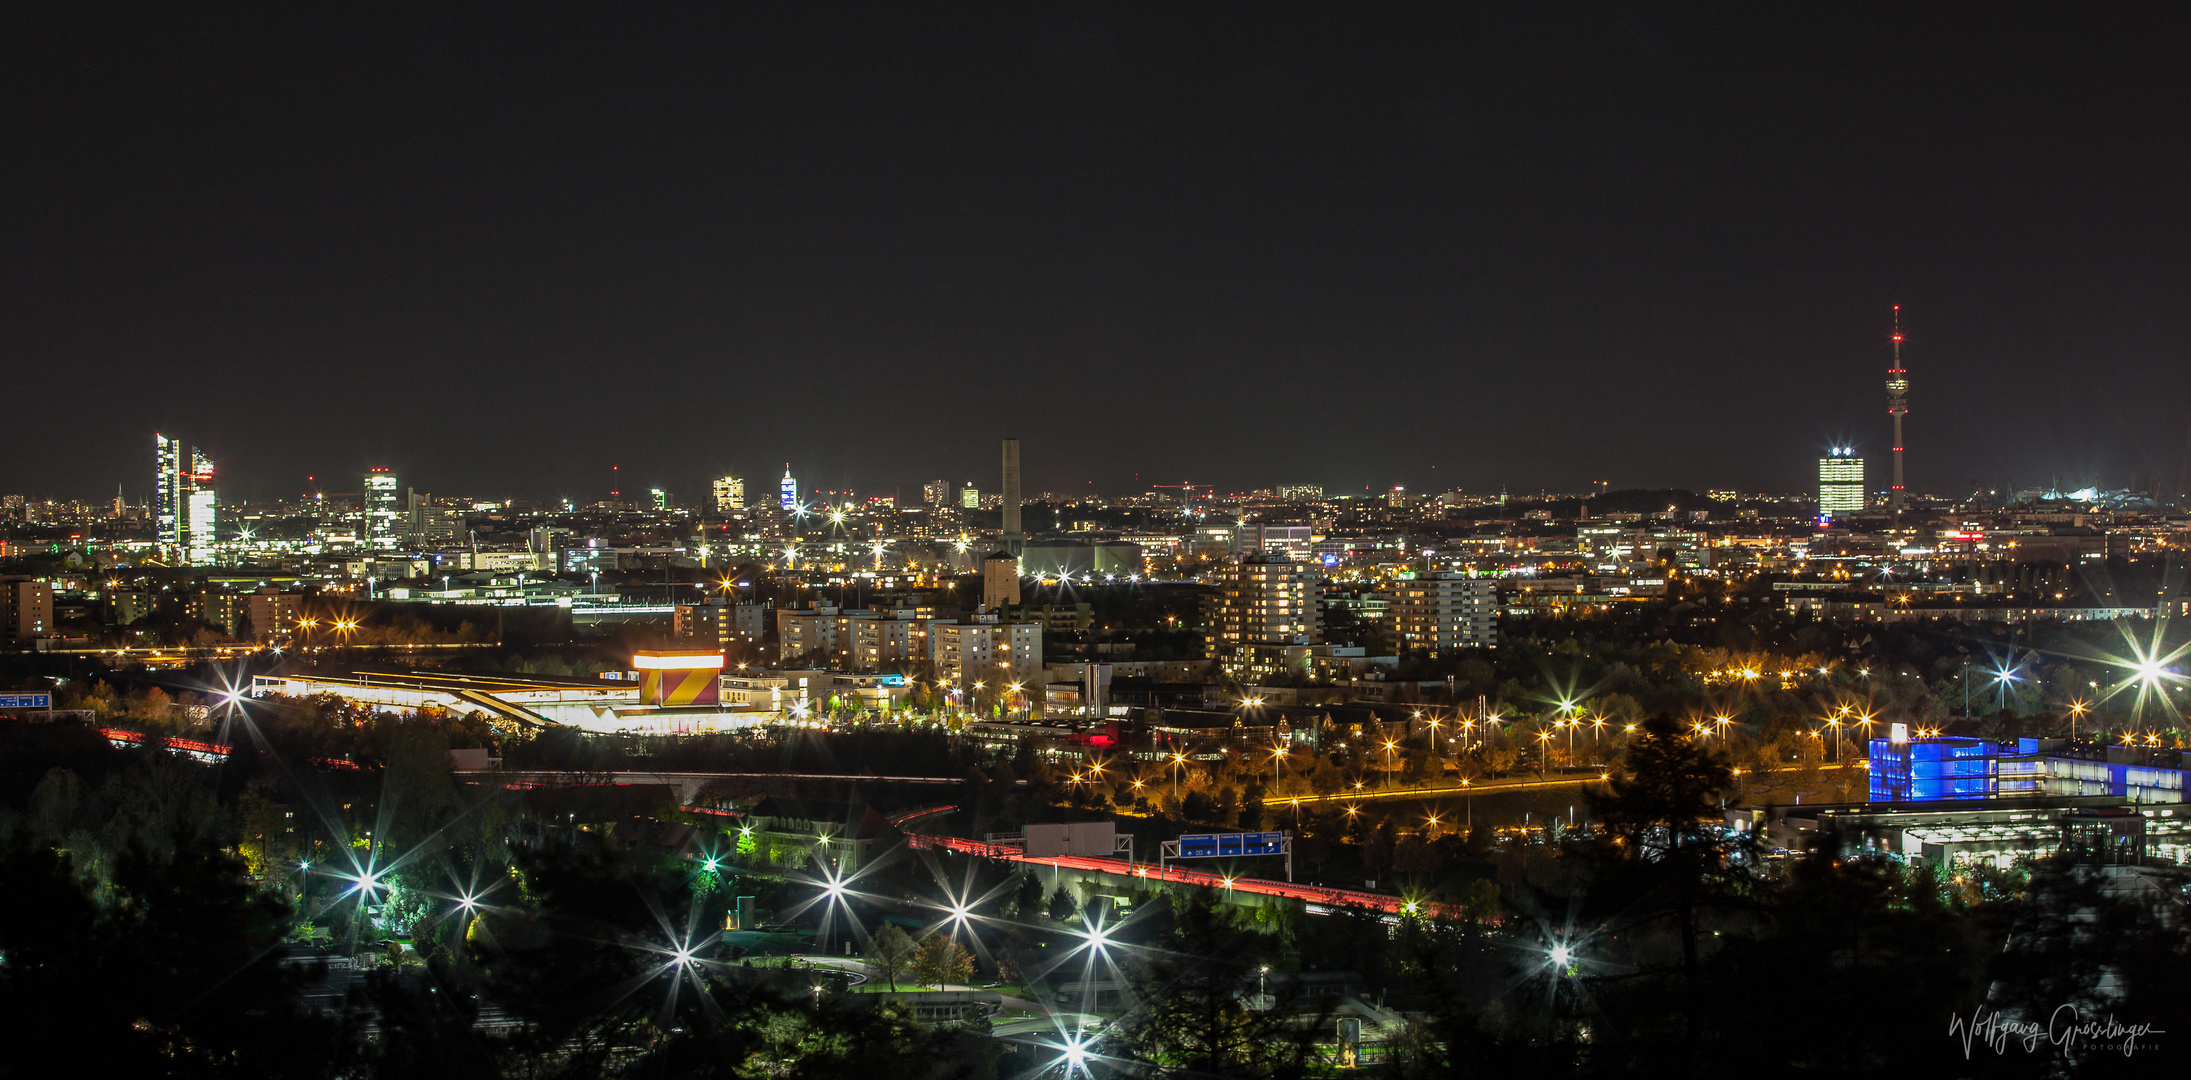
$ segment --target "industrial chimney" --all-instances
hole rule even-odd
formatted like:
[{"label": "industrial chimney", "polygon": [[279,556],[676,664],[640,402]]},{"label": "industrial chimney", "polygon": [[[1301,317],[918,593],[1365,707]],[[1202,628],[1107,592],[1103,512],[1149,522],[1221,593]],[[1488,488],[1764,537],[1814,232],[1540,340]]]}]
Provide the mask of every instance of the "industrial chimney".
[{"label": "industrial chimney", "polygon": [[1024,538],[1021,516],[1021,484],[1019,439],[1007,438],[1002,441],[1002,528],[1006,547],[1015,555],[1019,554]]}]

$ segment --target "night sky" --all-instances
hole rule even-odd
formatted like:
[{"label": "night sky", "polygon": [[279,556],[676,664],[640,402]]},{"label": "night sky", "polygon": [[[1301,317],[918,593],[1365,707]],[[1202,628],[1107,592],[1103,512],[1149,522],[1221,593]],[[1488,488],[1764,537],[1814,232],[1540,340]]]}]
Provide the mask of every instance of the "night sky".
[{"label": "night sky", "polygon": [[1854,444],[1886,484],[1888,308],[1906,311],[1911,489],[2175,482],[2191,440],[2191,22],[2184,5],[1439,5],[625,5],[126,5],[19,4],[0,9],[0,401],[0,493],[145,498],[155,428],[215,453],[229,499],[358,490],[356,473],[377,464],[438,495],[601,498],[619,464],[627,492],[660,485],[693,500],[708,476],[737,470],[769,488],[788,459],[806,486],[915,497],[926,478],[995,484],[997,438],[1023,438],[1029,490],[1129,492],[1155,481],[1479,491],[1671,486],[1803,490],[1828,444]]}]

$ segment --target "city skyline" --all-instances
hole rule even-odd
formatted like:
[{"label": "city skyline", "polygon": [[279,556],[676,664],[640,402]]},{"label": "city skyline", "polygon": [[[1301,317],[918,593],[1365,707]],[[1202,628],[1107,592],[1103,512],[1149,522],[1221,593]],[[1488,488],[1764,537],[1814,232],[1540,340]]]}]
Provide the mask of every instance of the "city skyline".
[{"label": "city skyline", "polygon": [[[1303,481],[1332,488],[1798,487],[1819,446],[1845,445],[1885,462],[1891,437],[1879,396],[1890,306],[1902,304],[1917,395],[1908,483],[1928,492],[2181,476],[2191,323],[2183,249],[2191,223],[2175,194],[2186,92],[2158,50],[2177,25],[2158,11],[1971,21],[1947,12],[1582,14],[1570,25],[1429,8],[1250,21],[1219,13],[1035,13],[954,22],[901,11],[861,22],[706,13],[594,35],[547,18],[531,38],[448,14],[434,30],[298,12],[243,36],[223,22],[57,13],[25,32],[9,122],[28,167],[1,180],[0,229],[17,255],[0,299],[0,341],[27,409],[0,453],[0,488],[102,497],[140,472],[128,439],[81,440],[72,404],[97,386],[99,418],[121,432],[185,427],[225,466],[224,489],[258,502],[301,490],[304,477],[392,467],[431,489],[582,497],[618,466],[645,485],[686,485],[791,459],[811,487],[870,490],[986,471],[993,437],[1039,414],[1055,442],[1101,450],[1029,460],[1028,489],[1123,491],[1158,477],[1238,488]],[[823,411],[883,411],[909,424],[816,423]],[[1276,437],[1239,438],[1243,416]]]},{"label": "city skyline", "polygon": [[[86,1076],[1097,1079],[1785,1074],[2127,1076],[2191,1024],[2191,322],[2191,7],[1322,3],[1219,5],[16,5],[0,39],[0,378],[9,406],[0,485],[0,1012]],[[1862,1015],[1788,1038],[1789,1023],[1856,1004]]]}]

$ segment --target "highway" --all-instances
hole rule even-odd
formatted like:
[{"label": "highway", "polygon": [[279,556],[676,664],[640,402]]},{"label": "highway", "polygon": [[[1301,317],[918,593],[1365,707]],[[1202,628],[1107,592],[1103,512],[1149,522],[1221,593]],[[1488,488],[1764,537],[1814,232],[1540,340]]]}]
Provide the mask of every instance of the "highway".
[{"label": "highway", "polygon": [[1283,897],[1333,906],[1364,908],[1389,914],[1412,913],[1423,907],[1410,900],[1391,895],[1246,877],[1235,877],[1100,858],[1079,856],[1027,857],[1017,847],[961,838],[908,833],[907,840],[910,847],[937,847],[990,858],[1005,859],[1032,865],[1044,865],[1255,894]]}]

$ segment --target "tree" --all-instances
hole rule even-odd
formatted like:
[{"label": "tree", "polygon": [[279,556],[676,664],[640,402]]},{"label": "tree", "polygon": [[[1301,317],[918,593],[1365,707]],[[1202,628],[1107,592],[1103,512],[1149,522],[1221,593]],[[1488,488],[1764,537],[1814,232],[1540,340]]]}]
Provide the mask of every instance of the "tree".
[{"label": "tree", "polygon": [[1150,1076],[1272,1077],[1298,1074],[1309,1061],[1313,1042],[1329,1027],[1323,1016],[1304,1012],[1286,989],[1270,987],[1280,999],[1261,1011],[1251,1011],[1249,1003],[1265,985],[1261,977],[1273,959],[1274,936],[1259,933],[1205,889],[1175,898],[1174,929],[1167,943],[1128,964],[1127,973],[1142,1006],[1119,1020],[1119,1032],[1138,1060],[1150,1063]]},{"label": "tree", "polygon": [[1731,767],[1724,757],[1705,748],[1670,717],[1661,715],[1646,722],[1626,752],[1626,773],[1611,780],[1607,796],[1598,800],[1598,815],[1614,835],[1616,866],[1639,895],[1632,910],[1640,919],[1671,918],[1679,935],[1685,986],[1693,996],[1698,986],[1700,909],[1729,897],[1741,886],[1727,864],[1733,845],[1725,839],[1716,799],[1732,782]]},{"label": "tree", "polygon": [[913,960],[916,947],[909,935],[895,924],[886,922],[871,936],[866,954],[868,965],[888,980],[892,992],[896,992],[896,978],[907,971]]},{"label": "tree", "polygon": [[911,967],[914,978],[923,984],[934,983],[940,991],[948,983],[969,984],[974,973],[974,960],[970,953],[953,939],[940,935],[933,935],[921,942],[914,954]]},{"label": "tree", "polygon": [[1050,897],[1047,907],[1047,913],[1051,919],[1061,922],[1069,921],[1078,913],[1079,905],[1062,882]]},{"label": "tree", "polygon": [[1043,895],[1039,878],[1031,873],[1023,873],[1016,891],[1014,901],[1014,916],[1023,919],[1033,919],[1041,913]]}]

